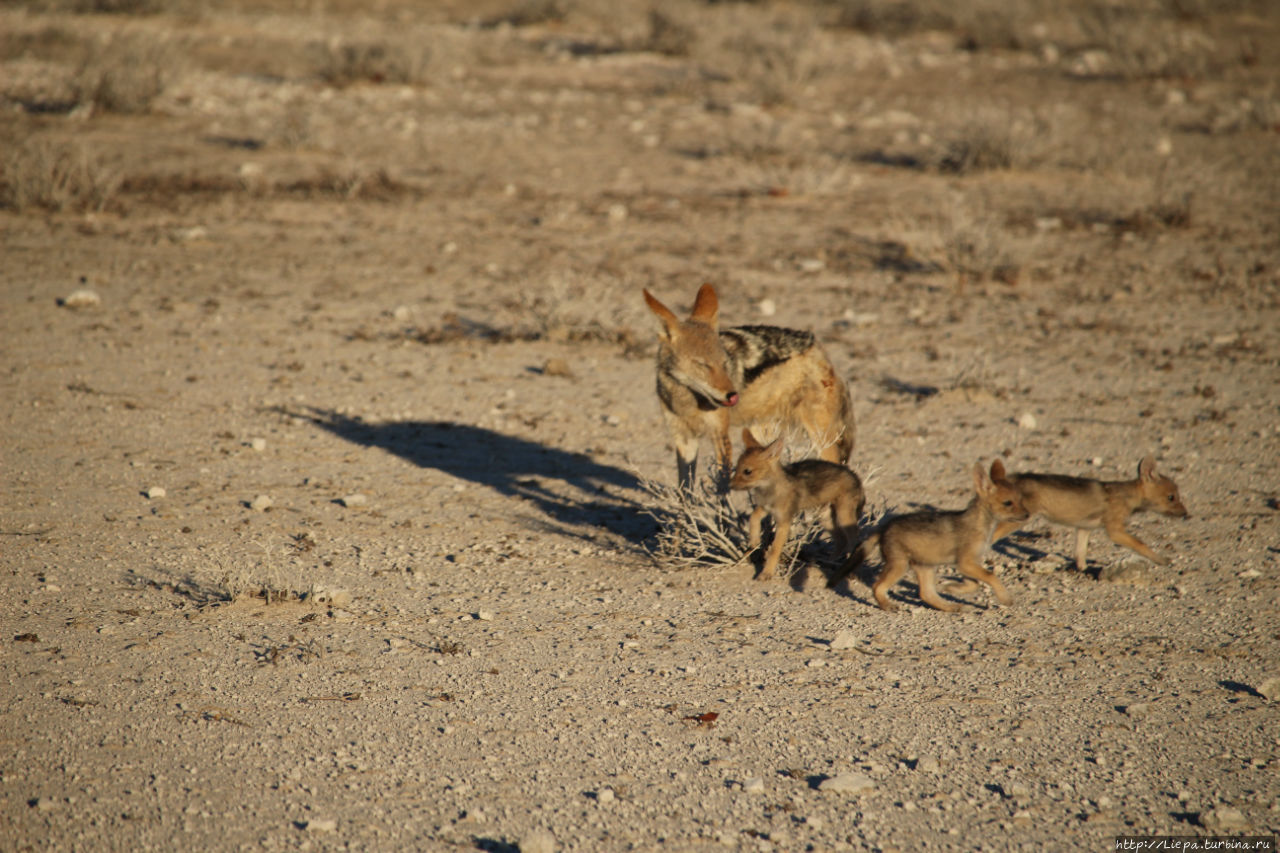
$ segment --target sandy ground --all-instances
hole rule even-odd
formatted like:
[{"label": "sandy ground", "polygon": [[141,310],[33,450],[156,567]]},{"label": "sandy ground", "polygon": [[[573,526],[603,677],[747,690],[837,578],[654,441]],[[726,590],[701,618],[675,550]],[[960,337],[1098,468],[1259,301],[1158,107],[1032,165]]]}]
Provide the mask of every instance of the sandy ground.
[{"label": "sandy ground", "polygon": [[[1280,708],[1271,679],[1280,676],[1280,180],[1276,80],[1280,23],[1264,4],[1225,4],[1222,14],[1169,22],[1192,55],[1185,68],[1133,68],[1122,41],[1099,49],[1057,17],[1016,45],[971,44],[949,31],[872,32],[834,25],[831,7],[666,3],[662,19],[582,3],[541,19],[498,22],[451,7],[385,6],[377,17],[337,4],[304,12],[262,3],[129,16],[14,7],[0,11],[4,122],[8,208],[0,210],[0,740],[0,849],[842,850],[1107,850],[1118,834],[1276,834],[1280,829]],[[1132,529],[1173,563],[1159,568],[1095,535],[1087,573],[1074,569],[1071,532],[1035,521],[988,556],[1016,599],[1004,608],[982,590],[958,616],[924,608],[909,581],[894,590],[900,613],[877,610],[863,577],[829,591],[803,559],[795,584],[754,582],[751,564],[681,567],[649,556],[657,533],[648,481],[672,483],[676,470],[653,390],[656,326],[639,296],[645,286],[683,312],[704,280],[720,289],[723,321],[812,328],[851,386],[859,428],[853,460],[875,509],[964,505],[974,461],[1001,458],[1009,468],[1128,479],[1148,452],[1180,486],[1191,518],[1135,517]],[[163,46],[174,66],[144,110],[84,106],[83,46],[111,35]],[[430,44],[404,79],[335,79],[343,43],[401,49]],[[79,157],[101,193],[52,205],[14,194],[53,180],[36,151]],[[993,135],[1013,154],[996,168],[958,166],[955,157]]]}]

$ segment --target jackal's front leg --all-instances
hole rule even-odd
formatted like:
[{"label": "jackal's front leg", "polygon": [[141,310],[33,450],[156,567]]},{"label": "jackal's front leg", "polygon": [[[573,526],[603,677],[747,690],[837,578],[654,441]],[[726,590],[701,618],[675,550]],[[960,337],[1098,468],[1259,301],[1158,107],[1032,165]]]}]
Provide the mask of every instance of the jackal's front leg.
[{"label": "jackal's front leg", "polygon": [[790,532],[791,520],[775,519],[775,528],[773,540],[767,552],[764,565],[758,579],[762,581],[772,580],[776,575],[776,569]]},{"label": "jackal's front leg", "polygon": [[1123,526],[1109,525],[1106,529],[1108,536],[1116,543],[1129,548],[1161,566],[1167,566],[1171,563],[1169,559],[1158,554],[1148,546],[1127,531]]},{"label": "jackal's front leg", "polygon": [[688,427],[683,420],[668,411],[664,411],[676,453],[678,484],[680,490],[686,494],[691,494],[695,485],[700,436]]},{"label": "jackal's front leg", "polygon": [[766,515],[766,510],[760,507],[754,507],[750,516],[748,524],[748,544],[749,552],[753,551],[759,547],[761,540],[761,529],[763,517]]},{"label": "jackal's front leg", "polygon": [[998,542],[1017,530],[1027,522],[1023,521],[1003,521],[997,524],[992,537],[991,542]]},{"label": "jackal's front leg", "polygon": [[1090,530],[1083,528],[1077,528],[1076,533],[1075,562],[1078,570],[1082,572],[1086,571],[1087,567],[1087,550],[1090,534]]},{"label": "jackal's front leg", "polygon": [[713,443],[717,466],[715,477],[716,488],[719,493],[728,493],[733,466],[732,444],[729,432],[729,415],[727,410],[719,410],[714,416]]}]

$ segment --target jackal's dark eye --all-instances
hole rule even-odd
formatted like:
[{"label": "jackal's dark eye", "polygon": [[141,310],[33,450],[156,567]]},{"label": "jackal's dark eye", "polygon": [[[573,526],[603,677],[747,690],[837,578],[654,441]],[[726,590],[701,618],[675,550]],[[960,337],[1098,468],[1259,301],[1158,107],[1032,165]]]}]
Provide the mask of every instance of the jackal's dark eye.
[{"label": "jackal's dark eye", "polygon": [[1007,500],[1003,501],[1003,506],[1007,507],[1011,507],[1014,505],[1013,504],[1012,500]]},{"label": "jackal's dark eye", "polygon": [[1170,502],[1175,502],[1177,498],[1175,494],[1171,494],[1167,496],[1167,500]]},{"label": "jackal's dark eye", "polygon": [[751,468],[745,468],[743,469],[742,470],[742,474],[746,476],[752,475],[753,471]]}]

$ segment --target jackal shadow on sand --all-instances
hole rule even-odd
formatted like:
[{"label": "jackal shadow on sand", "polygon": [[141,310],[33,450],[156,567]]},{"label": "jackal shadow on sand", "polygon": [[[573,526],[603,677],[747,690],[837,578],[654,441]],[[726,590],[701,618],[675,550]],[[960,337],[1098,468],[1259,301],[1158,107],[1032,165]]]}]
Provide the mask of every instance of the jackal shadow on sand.
[{"label": "jackal shadow on sand", "polygon": [[547,519],[532,519],[529,524],[578,538],[593,539],[581,529],[592,526],[609,532],[639,548],[653,539],[657,525],[637,499],[640,482],[633,473],[595,460],[584,454],[563,450],[475,425],[446,421],[369,422],[319,407],[277,408],[280,413],[305,419],[353,444],[380,448],[423,468],[430,468],[491,489],[504,496],[527,501],[536,507]]}]

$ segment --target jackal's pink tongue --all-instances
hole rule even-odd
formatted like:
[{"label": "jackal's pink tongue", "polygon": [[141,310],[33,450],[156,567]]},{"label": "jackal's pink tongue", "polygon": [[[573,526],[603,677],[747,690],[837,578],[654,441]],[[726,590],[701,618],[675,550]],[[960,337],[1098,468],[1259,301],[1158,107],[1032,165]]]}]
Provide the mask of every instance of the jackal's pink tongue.
[{"label": "jackal's pink tongue", "polygon": [[738,403],[739,399],[739,395],[736,393],[730,393],[725,399],[724,405],[730,407],[734,406]]}]

